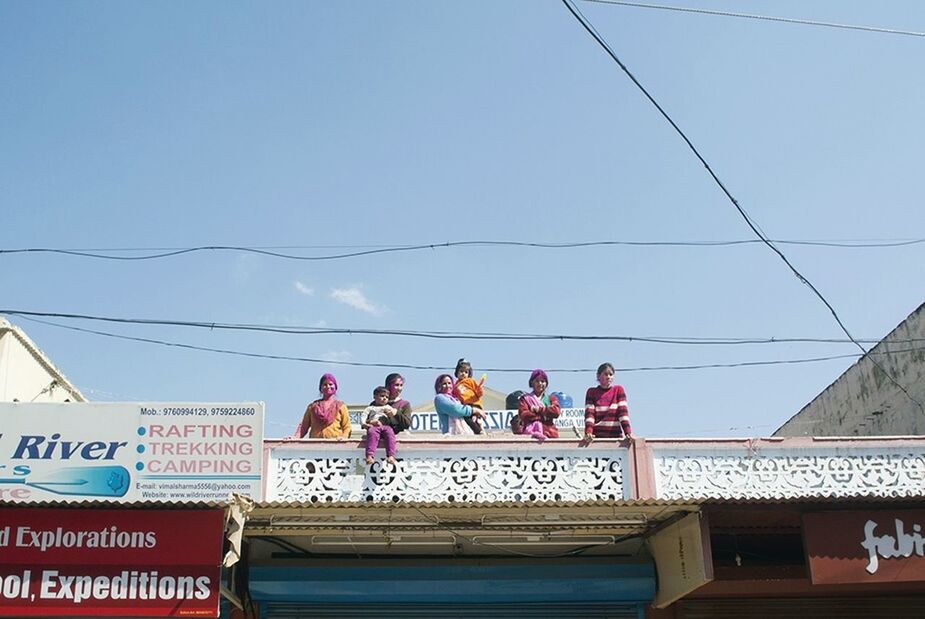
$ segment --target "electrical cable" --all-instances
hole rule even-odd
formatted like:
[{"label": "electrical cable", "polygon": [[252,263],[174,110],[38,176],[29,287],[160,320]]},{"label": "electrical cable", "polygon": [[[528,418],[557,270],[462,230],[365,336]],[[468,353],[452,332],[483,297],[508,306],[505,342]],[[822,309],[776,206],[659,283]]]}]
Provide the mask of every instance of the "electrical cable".
[{"label": "electrical cable", "polygon": [[[445,340],[530,341],[613,341],[678,345],[753,345],[807,343],[834,344],[854,344],[854,341],[842,338],[777,337],[765,338],[719,338],[647,336],[559,334],[401,330],[357,328],[311,327],[287,325],[263,325],[259,324],[138,318],[125,318],[54,312],[39,312],[0,308],[0,315],[72,319],[123,324],[196,328],[212,331],[223,330],[296,335],[367,335],[404,337]],[[892,343],[910,343],[925,342],[925,338],[892,339]],[[879,343],[878,339],[860,339],[867,343]]]},{"label": "electrical cable", "polygon": [[925,37],[925,32],[920,32],[883,28],[861,25],[857,25],[792,18],[779,17],[685,7],[634,2],[618,0],[582,0],[586,2],[650,9],[719,16],[769,21],[782,23],[854,30],[878,33],[921,37]]},{"label": "electrical cable", "polygon": [[[763,243],[758,238],[726,241],[598,241],[547,243],[497,240],[475,240],[409,245],[385,246],[358,251],[316,256],[309,256],[278,252],[267,248],[249,246],[211,245],[167,249],[156,253],[137,256],[114,256],[112,252],[154,251],[154,248],[120,248],[89,250],[85,249],[32,247],[28,248],[0,249],[0,255],[29,254],[53,254],[115,261],[132,262],[161,259],[202,252],[223,252],[248,253],[282,259],[300,261],[329,261],[383,254],[461,247],[512,247],[546,249],[569,249],[616,246],[635,247],[725,247]],[[866,248],[894,248],[925,243],[925,239],[908,239],[910,240],[880,242],[846,241],[780,240],[770,241],[779,244],[855,249]],[[309,249],[314,247],[306,246],[293,249]]]},{"label": "electrical cable", "polygon": [[[759,239],[780,258],[795,276],[814,293],[817,298],[825,305],[840,328],[865,356],[868,351],[861,343],[857,341],[847,328],[832,305],[826,298],[790,261],[768,238],[731,193],[689,138],[648,91],[629,70],[603,38],[573,3],[572,0],[561,0],[576,19],[623,71],[671,126],[705,168],[716,184],[720,188],[755,235]],[[872,363],[911,401],[916,404],[920,411],[925,415],[925,406],[919,401],[883,367],[875,359],[871,358]]]},{"label": "electrical cable", "polygon": [[[24,317],[32,322],[88,334],[92,334],[111,338],[205,352],[252,358],[356,367],[367,367],[420,370],[446,371],[446,365],[422,365],[412,364],[350,361],[258,353],[194,345],[151,338],[145,338],[89,329]],[[676,371],[799,364],[820,362],[861,357],[856,353],[840,355],[783,360],[749,361],[744,362],[662,366],[620,367],[614,368],[619,372]],[[496,373],[528,373],[533,371],[529,368],[499,368],[485,367],[482,371]],[[593,373],[595,368],[553,368],[546,371],[552,373]],[[910,348],[880,353],[867,353],[868,356],[875,354],[887,355],[919,352],[925,348]]]}]

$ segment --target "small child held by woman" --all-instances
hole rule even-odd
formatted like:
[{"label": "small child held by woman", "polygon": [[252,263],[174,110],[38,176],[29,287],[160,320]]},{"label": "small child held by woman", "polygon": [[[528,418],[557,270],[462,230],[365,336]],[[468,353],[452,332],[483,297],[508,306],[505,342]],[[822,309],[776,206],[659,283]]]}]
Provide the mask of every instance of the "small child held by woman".
[{"label": "small child held by woman", "polygon": [[[482,409],[483,386],[486,378],[484,374],[478,382],[472,376],[473,372],[471,365],[465,358],[460,358],[457,363],[455,370],[456,381],[453,388],[453,395],[463,404],[476,407]],[[465,423],[470,427],[475,434],[481,434],[483,429],[477,417],[474,415],[464,418]]]},{"label": "small child held by woman", "polygon": [[381,436],[385,438],[387,460],[388,464],[394,464],[397,445],[394,429],[388,423],[389,418],[395,415],[395,409],[388,404],[389,396],[389,389],[384,386],[374,388],[373,395],[373,402],[363,411],[361,419],[361,427],[366,429],[366,464],[371,465],[374,461],[375,452],[378,448]]}]

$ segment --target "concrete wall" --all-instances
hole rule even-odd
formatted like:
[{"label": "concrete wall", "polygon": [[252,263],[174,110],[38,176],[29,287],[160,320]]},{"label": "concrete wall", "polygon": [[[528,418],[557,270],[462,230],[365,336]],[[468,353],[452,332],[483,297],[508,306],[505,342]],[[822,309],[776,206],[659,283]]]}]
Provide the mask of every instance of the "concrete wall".
[{"label": "concrete wall", "polygon": [[[775,436],[866,436],[925,435],[925,324],[925,304],[923,304],[862,358],[779,429],[775,432]],[[870,360],[871,355],[910,395],[905,394]]]}]

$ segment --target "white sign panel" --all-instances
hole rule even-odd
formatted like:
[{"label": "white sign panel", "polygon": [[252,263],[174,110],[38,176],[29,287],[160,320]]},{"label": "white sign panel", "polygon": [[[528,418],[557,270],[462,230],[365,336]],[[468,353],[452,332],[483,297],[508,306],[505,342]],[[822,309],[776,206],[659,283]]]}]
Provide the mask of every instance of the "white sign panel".
[{"label": "white sign panel", "polygon": [[0,501],[26,502],[103,500],[108,501],[224,501],[233,492],[258,498],[260,491],[264,407],[262,403],[78,403],[48,404],[0,403]]},{"label": "white sign panel", "polygon": [[[555,424],[560,429],[567,429],[578,428],[582,435],[584,431],[584,408],[566,408],[561,410],[559,418],[556,419]],[[440,431],[437,413],[430,411],[412,413],[411,432],[418,432],[431,433]],[[510,421],[512,416],[518,412],[515,410],[495,410],[486,412],[489,431],[499,431],[510,430]],[[350,412],[351,424],[359,428],[362,411]]]},{"label": "white sign panel", "polygon": [[560,429],[567,429],[578,428],[582,437],[584,433],[585,421],[585,410],[582,408],[564,408],[560,410],[560,415],[555,421],[555,425]]}]

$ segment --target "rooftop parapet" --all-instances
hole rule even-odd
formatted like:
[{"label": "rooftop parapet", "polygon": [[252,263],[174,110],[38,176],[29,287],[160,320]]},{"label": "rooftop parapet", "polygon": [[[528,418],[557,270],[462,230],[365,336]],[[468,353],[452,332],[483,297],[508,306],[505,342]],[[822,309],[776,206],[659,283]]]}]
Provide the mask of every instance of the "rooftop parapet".
[{"label": "rooftop parapet", "polygon": [[840,497],[889,498],[925,496],[925,437],[856,438],[775,438],[720,440],[673,440],[651,439],[637,445],[637,458],[652,468],[647,471],[639,470],[644,494],[661,499],[802,499]]},{"label": "rooftop parapet", "polygon": [[628,450],[615,440],[601,440],[586,448],[578,448],[574,439],[552,439],[539,446],[532,438],[510,436],[484,439],[415,438],[400,440],[397,464],[390,466],[381,458],[367,467],[364,452],[357,441],[341,442],[317,439],[296,441],[265,441],[265,501],[290,503],[347,502],[395,502],[404,501],[442,503],[581,501],[607,498],[618,500],[631,498],[632,494],[627,482]]},{"label": "rooftop parapet", "polygon": [[487,438],[408,438],[399,441],[398,463],[390,467],[382,457],[367,467],[361,441],[295,440],[264,441],[264,502],[308,504],[324,502],[526,503],[645,499],[681,500],[718,499],[792,500],[822,498],[885,498],[925,496],[925,437],[865,438],[778,438],[710,440],[637,439],[633,441],[599,440],[584,448],[574,439],[558,439],[539,444],[529,438],[494,434]]}]

